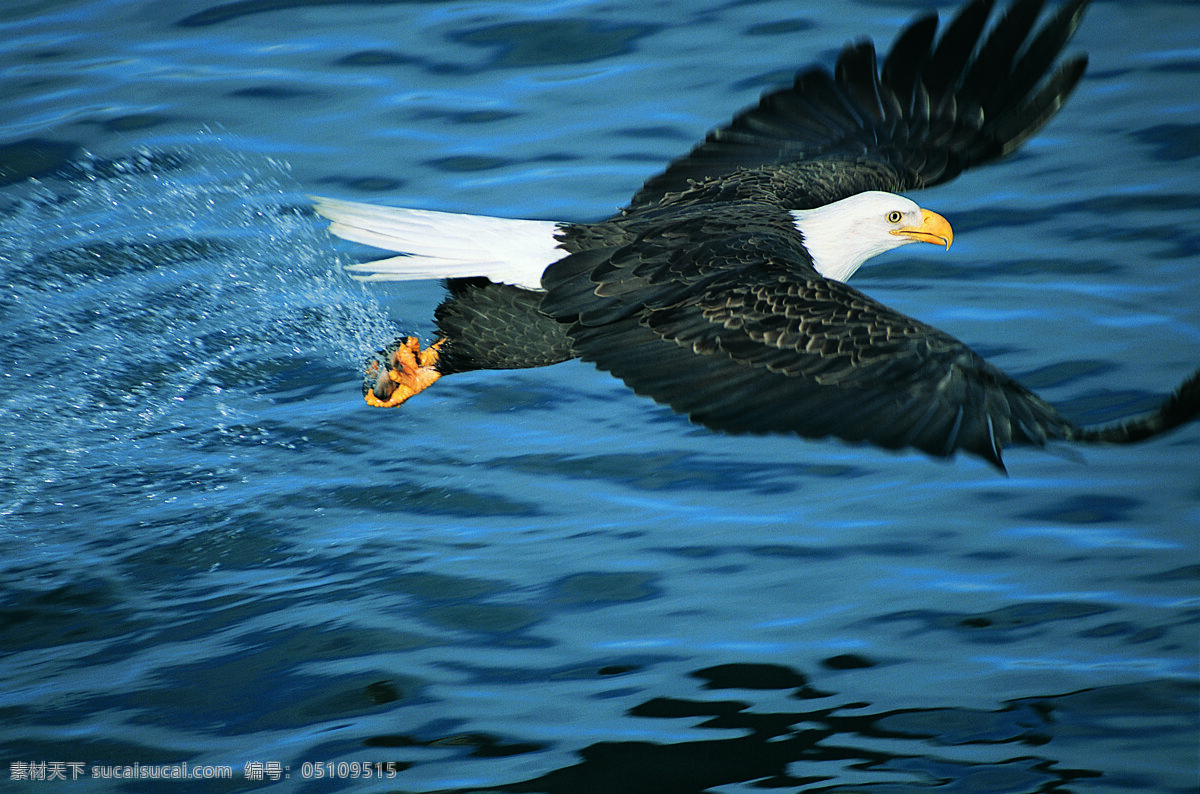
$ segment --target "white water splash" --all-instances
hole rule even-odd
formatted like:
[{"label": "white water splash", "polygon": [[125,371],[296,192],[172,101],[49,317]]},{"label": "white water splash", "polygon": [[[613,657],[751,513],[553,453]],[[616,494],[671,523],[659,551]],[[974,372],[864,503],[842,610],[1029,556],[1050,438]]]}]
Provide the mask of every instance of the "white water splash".
[{"label": "white water splash", "polygon": [[324,388],[357,388],[357,370],[369,352],[396,334],[371,296],[345,274],[330,241],[289,176],[286,164],[233,152],[216,137],[175,151],[141,151],[116,161],[87,156],[60,176],[19,186],[0,220],[0,284],[0,517],[49,499],[84,471],[125,469],[166,455],[156,440],[165,435],[219,434],[234,426],[267,433],[254,423],[279,397]]}]

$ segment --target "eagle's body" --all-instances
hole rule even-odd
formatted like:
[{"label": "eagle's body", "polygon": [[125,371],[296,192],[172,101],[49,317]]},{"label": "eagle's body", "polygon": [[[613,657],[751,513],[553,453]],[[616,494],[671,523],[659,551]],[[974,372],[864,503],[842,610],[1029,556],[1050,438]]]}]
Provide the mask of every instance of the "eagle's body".
[{"label": "eagle's body", "polygon": [[365,394],[373,405],[398,405],[443,375],[468,370],[543,366],[579,356],[706,427],[732,432],[793,432],[806,437],[831,436],[947,456],[962,448],[1001,466],[1001,449],[1012,443],[1042,444],[1051,439],[1122,442],[1156,434],[1200,413],[1200,379],[1195,374],[1158,413],[1112,428],[1082,429],[953,337],[886,307],[844,283],[864,260],[895,246],[918,241],[949,245],[952,233],[944,219],[893,193],[935,185],[1011,152],[1053,116],[1085,71],[1082,55],[1053,66],[1078,23],[1087,0],[1071,0],[1038,26],[1041,0],[1018,0],[993,23],[991,0],[974,0],[937,36],[937,17],[924,17],[903,30],[881,66],[869,41],[845,47],[832,74],[818,67],[801,72],[792,87],[771,93],[644,185],[622,212],[596,224],[521,221],[384,208],[318,198],[317,207],[341,237],[409,254],[351,268],[374,279],[446,278],[450,295],[436,312],[440,340],[422,350],[415,339],[403,340],[371,374]]}]

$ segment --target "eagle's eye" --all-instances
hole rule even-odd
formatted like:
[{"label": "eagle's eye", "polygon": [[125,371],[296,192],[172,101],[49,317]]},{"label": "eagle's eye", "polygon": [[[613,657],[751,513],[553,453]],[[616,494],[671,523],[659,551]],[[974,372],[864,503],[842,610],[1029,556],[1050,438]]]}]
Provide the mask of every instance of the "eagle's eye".
[{"label": "eagle's eye", "polygon": [[887,214],[887,221],[892,224],[895,224],[900,222],[903,216],[901,212],[897,210],[893,210]]}]

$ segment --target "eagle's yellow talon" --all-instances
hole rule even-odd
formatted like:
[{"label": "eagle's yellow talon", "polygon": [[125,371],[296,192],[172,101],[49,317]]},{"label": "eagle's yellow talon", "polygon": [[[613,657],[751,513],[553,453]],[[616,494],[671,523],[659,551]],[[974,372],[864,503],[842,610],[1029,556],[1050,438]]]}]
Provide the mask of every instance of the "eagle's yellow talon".
[{"label": "eagle's yellow talon", "polygon": [[387,358],[390,368],[385,371],[381,362],[374,359],[369,363],[365,372],[363,395],[366,402],[373,407],[397,407],[425,389],[441,377],[436,368],[440,348],[445,339],[439,340],[425,349],[421,349],[419,340],[415,337],[408,337],[399,343]]}]

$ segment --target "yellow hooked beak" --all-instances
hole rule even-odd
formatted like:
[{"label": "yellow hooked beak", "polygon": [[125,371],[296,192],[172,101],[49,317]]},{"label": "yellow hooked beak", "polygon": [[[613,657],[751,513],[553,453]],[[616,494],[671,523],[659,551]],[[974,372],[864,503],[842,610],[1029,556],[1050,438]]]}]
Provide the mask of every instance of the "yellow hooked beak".
[{"label": "yellow hooked beak", "polygon": [[944,245],[947,250],[953,241],[953,232],[951,226],[943,216],[926,209],[921,209],[922,221],[920,225],[915,227],[908,227],[891,230],[891,234],[907,237],[915,241]]}]

